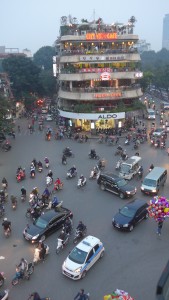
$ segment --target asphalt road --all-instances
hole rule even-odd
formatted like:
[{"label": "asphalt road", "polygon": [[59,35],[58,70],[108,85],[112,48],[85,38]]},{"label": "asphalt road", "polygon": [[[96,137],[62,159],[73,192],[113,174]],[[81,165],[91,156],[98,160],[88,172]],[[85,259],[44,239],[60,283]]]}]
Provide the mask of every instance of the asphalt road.
[{"label": "asphalt road", "polygon": [[[165,221],[160,239],[156,234],[157,225],[154,220],[149,219],[142,222],[130,233],[120,232],[112,228],[111,221],[113,216],[123,204],[130,200],[122,200],[118,197],[108,192],[101,191],[95,180],[87,181],[87,186],[83,189],[77,189],[77,178],[70,180],[66,180],[66,171],[75,163],[79,174],[84,174],[88,179],[91,168],[95,165],[95,161],[88,159],[88,153],[91,148],[95,148],[98,155],[105,157],[107,161],[106,170],[112,171],[118,174],[115,170],[115,163],[119,157],[113,155],[117,147],[99,144],[93,139],[84,144],[80,144],[70,140],[58,141],[53,140],[49,142],[45,141],[44,133],[36,131],[30,135],[27,129],[27,121],[20,119],[21,131],[12,142],[12,150],[8,152],[0,152],[0,178],[5,176],[9,183],[9,196],[13,194],[19,197],[22,184],[30,192],[34,186],[37,186],[42,194],[45,187],[45,177],[47,172],[45,168],[41,174],[37,173],[35,179],[29,179],[29,166],[33,158],[43,161],[45,156],[49,158],[51,168],[54,174],[54,178],[60,177],[64,183],[64,189],[58,193],[59,200],[63,200],[63,205],[71,209],[74,215],[74,228],[80,219],[87,225],[88,233],[97,237],[105,244],[105,256],[92,267],[85,278],[79,281],[73,281],[63,276],[61,272],[61,267],[70,250],[74,247],[72,240],[73,236],[65,249],[59,255],[55,254],[58,232],[49,237],[46,241],[50,248],[50,253],[44,264],[40,262],[35,268],[35,272],[31,277],[30,281],[21,281],[17,287],[11,287],[11,281],[15,273],[15,266],[23,256],[30,262],[33,258],[34,246],[25,241],[22,236],[22,231],[28,222],[25,215],[29,203],[19,203],[17,210],[12,211],[9,201],[6,207],[6,216],[12,221],[12,234],[9,240],[5,238],[1,228],[0,239],[0,271],[4,271],[6,276],[5,288],[10,288],[10,299],[15,300],[21,299],[26,300],[31,292],[36,290],[40,293],[41,297],[50,296],[52,300],[59,300],[72,299],[81,288],[90,293],[92,300],[103,299],[104,295],[110,293],[117,288],[126,290],[137,300],[147,299],[154,300],[157,281],[168,259],[169,231],[169,220]],[[142,144],[139,150],[145,175],[147,174],[149,166],[152,162],[156,166],[163,166],[169,170],[168,157],[165,150],[154,149],[148,144]],[[75,158],[69,158],[67,166],[62,166],[61,161],[62,149],[69,145],[75,154]],[[27,179],[21,183],[17,183],[15,177],[16,170],[19,165],[26,168]],[[134,179],[130,182],[138,187],[136,197],[147,201],[151,198],[141,194],[139,181]],[[161,195],[168,196],[169,180],[161,191]],[[125,147],[130,157],[135,153],[131,145]],[[124,139],[121,139],[120,145],[124,145]]]}]

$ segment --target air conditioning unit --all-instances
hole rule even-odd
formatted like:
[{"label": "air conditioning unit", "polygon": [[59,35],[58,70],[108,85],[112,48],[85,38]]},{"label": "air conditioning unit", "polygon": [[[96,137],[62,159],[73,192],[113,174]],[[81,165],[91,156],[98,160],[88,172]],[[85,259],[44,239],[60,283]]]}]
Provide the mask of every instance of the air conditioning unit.
[{"label": "air conditioning unit", "polygon": [[81,31],[81,35],[86,35],[86,31]]}]

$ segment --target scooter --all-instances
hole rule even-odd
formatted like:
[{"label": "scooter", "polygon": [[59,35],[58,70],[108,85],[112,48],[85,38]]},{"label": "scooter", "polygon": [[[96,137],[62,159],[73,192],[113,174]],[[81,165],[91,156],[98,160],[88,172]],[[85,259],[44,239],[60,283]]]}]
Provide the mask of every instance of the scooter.
[{"label": "scooter", "polygon": [[31,170],[30,172],[30,176],[31,178],[35,178],[35,170]]},{"label": "scooter", "polygon": [[8,229],[4,230],[4,234],[7,239],[11,234],[11,229],[10,228],[6,228]]},{"label": "scooter", "polygon": [[5,193],[7,190],[7,183],[2,183],[2,187]]},{"label": "scooter", "polygon": [[67,173],[66,179],[70,179],[71,178],[76,177],[77,173],[77,171],[76,171],[73,173],[71,173],[70,169]]},{"label": "scooter", "polygon": [[58,238],[58,242],[56,250],[56,254],[59,254],[62,249],[68,244],[69,240],[69,234],[67,234],[65,240],[64,241]]},{"label": "scooter", "polygon": [[93,167],[95,168],[91,170],[90,174],[89,179],[97,179],[98,178],[100,174],[100,171],[97,165],[96,167]]},{"label": "scooter", "polygon": [[51,177],[49,176],[47,176],[46,179],[46,185],[47,187],[51,185],[53,181]]},{"label": "scooter", "polygon": [[[39,262],[40,260],[41,262],[40,255],[39,257],[40,252],[41,248],[40,250],[38,247],[36,247],[34,253],[33,263],[35,264]],[[46,244],[44,244],[45,250],[46,250],[45,257],[49,254],[49,246]]]},{"label": "scooter", "polygon": [[23,273],[21,272],[19,267],[17,265],[16,269],[16,273],[15,276],[12,280],[12,282],[11,282],[13,286],[17,285],[20,281],[21,279],[25,279],[29,280],[30,278],[30,277],[34,271],[34,267],[33,263],[29,263],[28,266],[28,270]]},{"label": "scooter", "polygon": [[22,193],[20,197],[22,203],[23,202],[26,200],[26,195],[22,195]]},{"label": "scooter", "polygon": [[48,168],[49,168],[49,162],[45,162],[45,167]]},{"label": "scooter", "polygon": [[13,210],[16,210],[17,206],[17,198],[15,196],[11,196],[11,205]]},{"label": "scooter", "polygon": [[61,184],[54,184],[54,187],[52,193],[56,193],[55,192],[63,189],[63,182],[59,183]]},{"label": "scooter", "polygon": [[43,170],[43,167],[42,166],[38,166],[38,171],[40,174]]},{"label": "scooter", "polygon": [[54,211],[59,211],[62,206],[63,202],[64,201],[59,201],[57,205],[55,205],[55,201],[53,198],[53,201],[49,201],[49,203],[47,207],[46,208],[47,210],[50,209],[54,208],[56,210]]},{"label": "scooter", "polygon": [[84,178],[83,182],[81,178],[78,179],[77,187],[80,188],[86,185],[87,180],[85,179],[87,178]]},{"label": "scooter", "polygon": [[126,139],[124,144],[126,145],[130,145],[130,142],[128,138]]},{"label": "scooter", "polygon": [[74,245],[75,244],[79,241],[78,240],[82,238],[86,235],[87,231],[87,227],[85,227],[83,231],[77,230],[76,228],[75,235],[73,241]]}]

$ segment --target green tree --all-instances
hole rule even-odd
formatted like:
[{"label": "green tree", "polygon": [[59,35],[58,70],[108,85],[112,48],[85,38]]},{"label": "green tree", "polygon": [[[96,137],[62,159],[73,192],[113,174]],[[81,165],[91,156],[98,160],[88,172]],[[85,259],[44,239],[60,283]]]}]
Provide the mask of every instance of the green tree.
[{"label": "green tree", "polygon": [[4,128],[5,118],[8,113],[9,110],[11,106],[10,102],[7,98],[0,94],[0,130],[2,130]]},{"label": "green tree", "polygon": [[42,47],[35,53],[33,57],[33,61],[37,66],[43,70],[44,69],[46,71],[52,71],[53,69],[53,56],[55,56],[55,48],[50,46],[45,46],[43,47]]},{"label": "green tree", "polygon": [[6,59],[4,59],[3,63],[2,63],[4,71],[8,73],[9,76],[12,83],[13,93],[17,100],[18,99],[23,98],[23,93],[29,94],[33,94],[37,93],[38,94],[42,94],[43,92],[43,88],[40,84],[39,79],[39,75],[41,70],[33,63],[31,59],[23,56],[16,57],[15,55],[15,57],[11,57]]},{"label": "green tree", "polygon": [[40,82],[43,87],[43,92],[45,96],[47,96],[52,97],[56,92],[56,79],[53,75],[53,71],[48,71],[42,70],[40,74]]}]

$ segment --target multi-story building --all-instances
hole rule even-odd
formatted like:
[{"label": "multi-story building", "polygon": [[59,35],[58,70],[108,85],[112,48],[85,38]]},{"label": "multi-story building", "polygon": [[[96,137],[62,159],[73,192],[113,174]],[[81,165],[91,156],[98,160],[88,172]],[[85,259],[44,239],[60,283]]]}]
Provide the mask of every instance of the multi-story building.
[{"label": "multi-story building", "polygon": [[133,33],[134,22],[130,21],[127,25],[116,23],[112,25],[104,24],[101,18],[95,22],[89,23],[86,21],[80,24],[76,22],[67,24],[64,19],[64,23],[60,28],[60,36],[56,42],[56,47],[55,70],[58,81],[58,107],[60,116],[64,118],[65,123],[76,127],[80,127],[84,130],[88,131],[95,128],[109,128],[120,127],[125,120],[125,112],[135,104],[142,95],[142,91],[138,81],[142,76],[139,66],[140,59],[140,55],[137,50],[136,44],[138,41],[138,36]]},{"label": "multi-story building", "polygon": [[162,44],[162,48],[167,48],[165,49],[169,50],[169,14],[166,14],[163,20],[163,31]]}]

